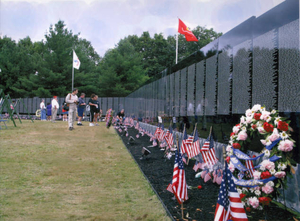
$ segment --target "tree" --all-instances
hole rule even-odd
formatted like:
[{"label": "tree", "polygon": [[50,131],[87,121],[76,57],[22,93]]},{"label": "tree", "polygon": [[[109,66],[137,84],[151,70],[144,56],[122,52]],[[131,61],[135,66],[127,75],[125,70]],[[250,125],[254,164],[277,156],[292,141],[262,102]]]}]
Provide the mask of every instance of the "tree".
[{"label": "tree", "polygon": [[128,39],[121,39],[116,48],[108,50],[105,55],[103,59],[100,63],[100,67],[101,73],[99,80],[100,92],[100,96],[126,96],[133,91],[137,89],[145,83],[149,79],[146,75],[147,70],[144,69],[142,62],[143,61],[138,52],[136,52],[134,47]]}]

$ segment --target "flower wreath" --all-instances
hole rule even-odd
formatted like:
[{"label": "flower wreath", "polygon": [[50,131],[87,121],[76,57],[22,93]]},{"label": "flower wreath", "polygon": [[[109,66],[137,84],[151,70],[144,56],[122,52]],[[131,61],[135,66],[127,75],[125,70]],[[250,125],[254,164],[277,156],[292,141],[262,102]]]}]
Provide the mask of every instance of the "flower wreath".
[{"label": "flower wreath", "polygon": [[[281,187],[286,188],[287,184],[287,176],[290,176],[293,171],[292,165],[296,164],[292,159],[292,151],[295,143],[290,136],[292,129],[289,125],[289,121],[279,116],[278,111],[274,110],[270,112],[266,111],[265,107],[258,104],[246,111],[245,116],[240,117],[240,123],[233,127],[233,131],[230,136],[229,144],[226,149],[227,153],[227,162],[230,161],[229,168],[233,174],[235,183],[244,207],[249,211],[253,208],[262,210],[264,206],[268,206],[271,200],[281,194],[277,189]],[[260,141],[263,147],[258,156],[250,156],[244,153],[250,150],[250,146],[257,136],[262,137]]]}]

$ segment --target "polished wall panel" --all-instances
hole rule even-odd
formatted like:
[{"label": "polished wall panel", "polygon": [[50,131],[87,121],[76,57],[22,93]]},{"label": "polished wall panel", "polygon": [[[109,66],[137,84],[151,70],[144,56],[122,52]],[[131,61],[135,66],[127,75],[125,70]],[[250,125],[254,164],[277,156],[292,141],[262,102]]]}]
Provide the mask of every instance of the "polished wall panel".
[{"label": "polished wall panel", "polygon": [[175,116],[175,96],[174,98],[175,94],[175,73],[171,73],[173,74],[170,74],[170,107],[169,111],[170,109],[169,115],[171,116]]},{"label": "polished wall panel", "polygon": [[252,40],[250,39],[234,47],[233,48],[233,62],[232,85],[232,114],[244,114],[247,109],[251,107],[251,86],[250,82],[252,62],[251,64],[252,55],[251,57],[252,49]]},{"label": "polished wall panel", "polygon": [[221,115],[228,115],[230,112],[230,90],[231,74],[232,74],[230,69],[232,60],[231,61],[232,53],[232,49],[228,49],[225,51],[224,49],[218,56],[218,86],[217,107],[217,113]]},{"label": "polished wall panel", "polygon": [[279,28],[278,32],[279,36],[279,79],[278,108],[280,112],[300,112],[300,88],[299,90],[300,82],[300,68],[299,61],[300,63],[299,48],[299,19],[294,21]]},{"label": "polished wall panel", "polygon": [[264,105],[268,109],[272,108],[276,108],[276,100],[277,98],[275,89],[277,84],[275,80],[276,70],[275,53],[276,51],[277,31],[274,29],[253,39],[253,74],[252,81],[253,79],[252,86],[252,104],[259,104]]},{"label": "polished wall panel", "polygon": [[195,101],[195,105],[196,109],[195,111],[197,116],[202,116],[204,113],[204,107],[203,109],[204,103],[204,95],[205,87],[204,89],[205,75],[205,62],[204,60],[196,64],[196,82]]},{"label": "polished wall panel", "polygon": [[180,86],[181,84],[180,91],[180,116],[187,116],[187,68],[185,68],[180,71]]},{"label": "polished wall panel", "polygon": [[187,80],[187,116],[194,116],[195,114],[195,69],[196,65],[194,64],[193,64],[188,67]]},{"label": "polished wall panel", "polygon": [[166,116],[170,116],[170,75],[167,75],[165,78],[165,97],[166,95],[165,100],[165,114]]},{"label": "polished wall panel", "polygon": [[119,102],[118,97],[114,97],[113,100],[113,110],[115,111],[115,115],[116,114],[120,111],[118,105]]},{"label": "polished wall panel", "polygon": [[107,105],[107,99],[108,98],[104,97],[102,99],[102,108],[103,114],[106,114],[107,110],[108,110]]},{"label": "polished wall panel", "polygon": [[176,71],[178,72],[175,72],[175,81],[174,98],[174,105],[175,103],[174,115],[175,117],[179,117],[180,115],[179,109],[180,101],[180,71]]},{"label": "polished wall panel", "polygon": [[215,55],[207,59],[206,60],[206,65],[205,92],[205,100],[206,104],[205,109],[205,115],[208,116],[214,116],[216,112],[216,85],[217,65],[217,55]]}]

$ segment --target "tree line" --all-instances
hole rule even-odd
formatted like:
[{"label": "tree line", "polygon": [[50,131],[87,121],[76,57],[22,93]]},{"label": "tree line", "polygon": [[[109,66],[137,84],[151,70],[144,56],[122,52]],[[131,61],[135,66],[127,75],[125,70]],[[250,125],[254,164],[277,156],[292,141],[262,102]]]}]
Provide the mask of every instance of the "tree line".
[{"label": "tree line", "polygon": [[[143,32],[141,36],[134,35],[130,35],[120,40],[114,48],[108,50],[103,57],[99,56],[89,41],[80,37],[80,33],[76,34],[66,28],[65,22],[60,20],[55,25],[51,25],[45,36],[45,40],[34,42],[28,37],[22,39],[17,42],[6,36],[0,38],[0,87],[4,92],[12,97],[50,97],[54,95],[60,96],[64,96],[71,90],[72,72],[72,50],[74,49],[81,63],[80,70],[75,70],[74,79],[74,86],[88,95],[95,93],[103,97],[126,96],[148,82],[157,78],[158,74],[167,68],[174,67],[175,63],[176,35],[165,38],[162,33],[155,34],[152,38],[148,32]],[[179,61],[184,59],[210,42],[219,37],[223,33],[218,33],[213,30],[198,26],[192,30],[199,42],[187,42],[183,35],[179,35],[178,41],[179,45],[178,49]]]}]

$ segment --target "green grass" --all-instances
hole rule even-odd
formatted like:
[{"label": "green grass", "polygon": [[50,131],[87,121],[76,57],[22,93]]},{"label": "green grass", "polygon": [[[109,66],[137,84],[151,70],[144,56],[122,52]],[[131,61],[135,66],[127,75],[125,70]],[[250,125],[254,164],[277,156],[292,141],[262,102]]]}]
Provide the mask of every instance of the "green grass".
[{"label": "green grass", "polygon": [[21,125],[18,121],[16,128],[10,121],[8,128],[0,131],[0,220],[169,220],[163,207],[137,166],[113,128],[107,129],[102,122],[99,127],[88,127],[88,122],[82,127],[76,127],[74,131],[69,131],[66,122],[51,123],[38,121],[33,122],[23,120]]}]

